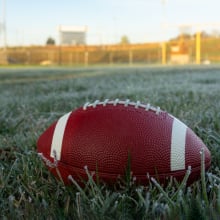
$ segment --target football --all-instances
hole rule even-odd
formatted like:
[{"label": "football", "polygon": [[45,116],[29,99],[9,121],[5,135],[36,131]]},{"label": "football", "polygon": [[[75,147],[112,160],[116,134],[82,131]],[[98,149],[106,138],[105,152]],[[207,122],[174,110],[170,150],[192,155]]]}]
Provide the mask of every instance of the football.
[{"label": "football", "polygon": [[211,161],[211,156],[209,150],[202,141],[192,130],[179,120],[167,112],[162,110],[158,107],[154,107],[149,104],[143,104],[139,101],[135,102],[128,100],[122,101],[118,99],[114,100],[106,100],[102,101],[96,101],[92,103],[87,103],[81,107],[64,115],[51,125],[39,138],[37,144],[37,150],[39,155],[49,169],[56,177],[61,178],[65,184],[71,184],[70,177],[79,182],[84,181],[88,179],[87,171],[92,172],[94,179],[98,176],[99,179],[108,184],[114,184],[120,177],[124,176],[129,162],[129,166],[133,176],[138,183],[145,185],[149,183],[149,177],[153,177],[160,182],[164,182],[171,177],[176,178],[177,181],[181,181],[184,177],[188,168],[191,167],[191,173],[189,179],[190,183],[199,179],[201,170],[201,151],[204,151],[205,165],[206,170],[210,167]]}]

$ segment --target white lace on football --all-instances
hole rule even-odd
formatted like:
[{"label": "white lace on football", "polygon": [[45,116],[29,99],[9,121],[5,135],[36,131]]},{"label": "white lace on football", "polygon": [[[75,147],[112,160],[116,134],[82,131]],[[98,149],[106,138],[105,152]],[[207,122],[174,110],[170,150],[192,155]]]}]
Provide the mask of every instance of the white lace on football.
[{"label": "white lace on football", "polygon": [[109,99],[105,99],[104,103],[103,101],[103,106],[106,106],[109,101]]},{"label": "white lace on football", "polygon": [[46,158],[43,154],[44,153],[38,153],[38,155],[45,163],[48,167],[53,168],[57,167],[57,164],[58,162],[56,158],[56,152],[54,152],[54,162],[52,162]]},{"label": "white lace on football", "polygon": [[96,100],[93,104],[93,108],[94,108],[99,104],[99,100]]},{"label": "white lace on football", "polygon": [[83,109],[84,110],[88,109],[86,108],[91,104],[88,102],[84,104]]},{"label": "white lace on football", "polygon": [[113,101],[113,105],[116,106],[119,102],[121,100],[118,99],[116,99]]},{"label": "white lace on football", "polygon": [[160,107],[155,107],[149,104],[143,104],[139,101],[135,102],[133,102],[128,99],[124,101],[118,99],[112,100],[106,99],[103,101],[96,100],[96,101],[92,103],[88,102],[84,104],[83,109],[83,110],[87,110],[87,108],[91,107],[95,108],[99,105],[102,105],[104,107],[107,105],[111,105],[115,106],[120,105],[124,105],[124,107],[132,106],[137,109],[139,108],[143,108],[147,111],[151,110],[152,111],[153,111],[158,115],[161,111]]},{"label": "white lace on football", "polygon": [[137,108],[141,105],[140,101],[137,101],[135,105],[135,108]]},{"label": "white lace on football", "polygon": [[130,101],[131,100],[127,99],[124,104],[125,108],[126,107],[129,105]]}]

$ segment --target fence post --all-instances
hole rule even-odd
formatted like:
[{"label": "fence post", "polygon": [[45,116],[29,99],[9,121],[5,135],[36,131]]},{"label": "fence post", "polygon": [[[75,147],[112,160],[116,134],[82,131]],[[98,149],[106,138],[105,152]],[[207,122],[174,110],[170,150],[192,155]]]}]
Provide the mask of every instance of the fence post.
[{"label": "fence post", "polygon": [[109,57],[109,63],[110,65],[113,64],[113,52],[110,52]]},{"label": "fence post", "polygon": [[129,65],[132,65],[133,63],[133,51],[131,50],[129,50]]},{"label": "fence post", "polygon": [[47,55],[48,59],[51,63],[55,63],[54,55],[54,51],[47,51]]},{"label": "fence post", "polygon": [[58,65],[62,65],[62,48],[60,44],[58,47]]},{"label": "fence post", "polygon": [[89,54],[88,50],[87,52],[86,50],[84,53],[84,65],[85,67],[88,66]]},{"label": "fence post", "polygon": [[162,65],[165,65],[166,63],[166,42],[163,42],[162,45]]},{"label": "fence post", "polygon": [[69,53],[69,65],[72,65],[73,61],[73,56],[71,50]]},{"label": "fence post", "polygon": [[31,58],[31,54],[30,50],[27,50],[26,53],[27,58],[26,59],[26,64],[30,65],[31,63],[32,65]]}]

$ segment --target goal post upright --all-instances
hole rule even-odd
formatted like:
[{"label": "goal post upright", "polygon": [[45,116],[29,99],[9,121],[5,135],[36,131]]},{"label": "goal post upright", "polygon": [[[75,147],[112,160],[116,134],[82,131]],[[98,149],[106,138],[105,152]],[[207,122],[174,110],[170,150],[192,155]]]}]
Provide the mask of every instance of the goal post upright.
[{"label": "goal post upright", "polygon": [[166,53],[166,43],[164,40],[162,43],[162,65],[166,65],[167,61],[165,60],[167,60]]},{"label": "goal post upright", "polygon": [[198,30],[196,33],[196,64],[199,64],[197,65],[201,64],[201,31]]}]

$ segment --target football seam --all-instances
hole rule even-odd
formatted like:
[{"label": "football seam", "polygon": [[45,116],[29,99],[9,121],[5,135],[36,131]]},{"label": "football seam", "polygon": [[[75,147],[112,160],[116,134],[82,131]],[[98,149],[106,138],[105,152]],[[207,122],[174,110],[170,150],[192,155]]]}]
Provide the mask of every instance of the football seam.
[{"label": "football seam", "polygon": [[[61,166],[61,169],[64,165],[69,171],[75,169],[77,175],[77,171],[82,174],[85,173],[85,168],[86,166],[89,172],[93,172],[104,175],[104,176],[108,175],[109,176],[120,176],[125,174],[112,173],[95,171],[96,170],[89,170],[86,164],[83,168],[81,167],[75,167],[63,162],[64,161],[57,161],[55,160],[53,164],[50,160],[50,168],[55,168],[59,169],[59,166]],[[152,174],[146,171],[146,174],[133,174],[134,177],[143,178],[143,177],[162,176],[170,176],[178,174],[181,175],[184,173],[186,173],[188,169],[183,169],[182,170],[170,171],[171,172],[161,173],[157,172]],[[191,171],[191,174],[200,170],[201,170],[201,165],[194,167],[193,167],[190,165],[188,165],[188,168],[190,167]],[[211,163],[210,160],[209,162],[205,164],[205,170],[206,170],[210,167]],[[42,155],[39,154],[40,157],[46,162],[43,158]],[[71,175],[71,171],[70,174],[68,175]],[[132,170],[131,171],[132,173]]]},{"label": "football seam", "polygon": [[139,101],[135,102],[133,102],[128,99],[124,101],[122,100],[117,99],[113,100],[106,99],[103,101],[96,100],[96,101],[91,103],[89,102],[85,103],[83,107],[83,110],[86,110],[91,107],[95,108],[98,106],[96,105],[105,107],[107,105],[111,105],[115,106],[119,105],[117,104],[124,105],[124,107],[132,106],[137,109],[139,108],[143,108],[147,111],[151,110],[152,111],[156,113],[158,116],[161,112],[161,111],[160,107],[155,107],[148,103],[149,104],[143,104]]}]

